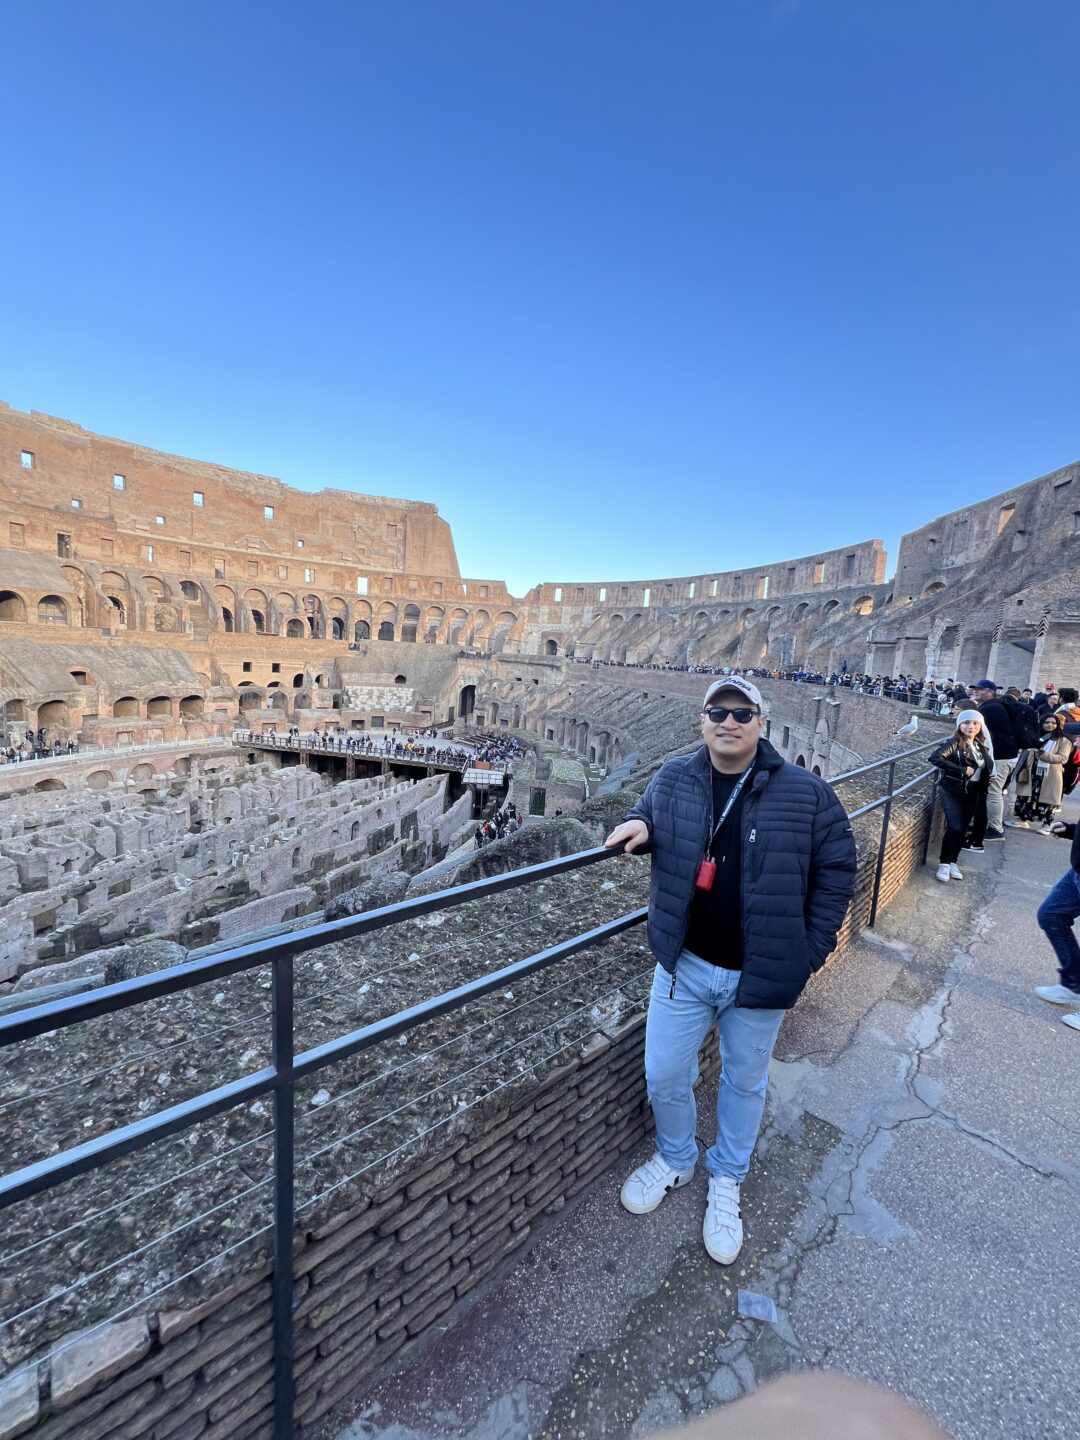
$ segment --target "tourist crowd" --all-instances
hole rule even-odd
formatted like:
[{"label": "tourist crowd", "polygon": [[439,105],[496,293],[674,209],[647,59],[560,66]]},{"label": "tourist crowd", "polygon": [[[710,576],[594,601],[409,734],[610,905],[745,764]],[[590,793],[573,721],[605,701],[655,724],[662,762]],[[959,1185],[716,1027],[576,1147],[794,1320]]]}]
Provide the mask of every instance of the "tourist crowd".
[{"label": "tourist crowd", "polygon": [[54,735],[51,739],[43,728],[36,731],[29,731],[19,744],[12,744],[0,749],[0,764],[12,764],[35,760],[55,758],[76,753],[79,747],[77,741],[70,738],[64,741]]},{"label": "tourist crowd", "polygon": [[514,803],[510,803],[498,811],[495,816],[479,825],[474,834],[475,849],[481,849],[486,845],[500,839],[521,829],[524,823],[523,817],[519,813]]}]

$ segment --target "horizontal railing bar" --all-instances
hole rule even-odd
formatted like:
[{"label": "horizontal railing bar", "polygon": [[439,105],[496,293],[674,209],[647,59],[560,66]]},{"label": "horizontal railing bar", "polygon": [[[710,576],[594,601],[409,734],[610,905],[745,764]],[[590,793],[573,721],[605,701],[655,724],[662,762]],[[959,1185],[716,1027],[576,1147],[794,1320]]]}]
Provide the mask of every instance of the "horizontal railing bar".
[{"label": "horizontal railing bar", "polygon": [[0,1017],[0,1048],[60,1028],[233,975],[285,956],[294,956],[338,940],[349,939],[406,920],[572,870],[615,856],[620,852],[602,846],[382,907],[353,916],[302,929],[268,940],[254,941],[217,955],[183,963],[146,976],[100,988],[88,994],[63,998]]},{"label": "horizontal railing bar", "polygon": [[940,738],[928,742],[900,753],[837,775],[833,777],[827,777],[828,783],[834,785],[838,783],[873,771],[904,760],[920,753],[941,743]]},{"label": "horizontal railing bar", "polygon": [[301,1078],[459,1008],[473,1000],[568,957],[589,946],[621,933],[646,919],[648,911],[646,906],[618,918],[464,985],[296,1056],[293,1067],[294,1075]]},{"label": "horizontal railing bar", "polygon": [[883,796],[849,813],[849,819],[854,819],[871,812],[884,805],[891,799],[893,799],[911,789],[929,777],[935,774],[936,770],[932,767],[913,779],[898,787],[889,795]]},{"label": "horizontal railing bar", "polygon": [[110,1161],[139,1150],[274,1089],[277,1079],[273,1068],[265,1068],[159,1112],[25,1167],[0,1178],[0,1210],[101,1166]]}]

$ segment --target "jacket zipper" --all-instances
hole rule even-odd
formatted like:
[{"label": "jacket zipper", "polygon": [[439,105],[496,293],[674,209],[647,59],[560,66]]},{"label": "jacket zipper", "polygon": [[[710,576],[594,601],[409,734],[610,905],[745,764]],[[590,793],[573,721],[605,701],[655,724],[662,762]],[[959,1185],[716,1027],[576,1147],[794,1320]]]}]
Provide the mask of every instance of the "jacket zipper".
[{"label": "jacket zipper", "polygon": [[[673,969],[671,973],[671,981],[669,991],[669,1001],[674,999],[677,974],[678,957],[682,950],[689,927],[689,916],[690,908],[688,905],[686,921],[675,957]],[[714,819],[713,794],[710,773],[710,781],[707,788],[709,805],[709,835],[711,838]],[[695,876],[707,854],[710,841],[707,840],[696,871]],[[691,906],[694,898],[692,892],[690,899]]]}]

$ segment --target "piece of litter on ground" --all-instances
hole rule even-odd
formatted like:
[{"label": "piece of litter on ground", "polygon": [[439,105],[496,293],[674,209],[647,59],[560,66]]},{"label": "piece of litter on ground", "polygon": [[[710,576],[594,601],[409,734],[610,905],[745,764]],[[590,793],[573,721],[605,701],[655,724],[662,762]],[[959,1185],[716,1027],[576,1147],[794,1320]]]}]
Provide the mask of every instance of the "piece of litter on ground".
[{"label": "piece of litter on ground", "polygon": [[740,1289],[738,1293],[738,1309],[741,1317],[753,1319],[771,1323],[776,1323],[778,1319],[778,1313],[773,1298],[748,1290]]}]

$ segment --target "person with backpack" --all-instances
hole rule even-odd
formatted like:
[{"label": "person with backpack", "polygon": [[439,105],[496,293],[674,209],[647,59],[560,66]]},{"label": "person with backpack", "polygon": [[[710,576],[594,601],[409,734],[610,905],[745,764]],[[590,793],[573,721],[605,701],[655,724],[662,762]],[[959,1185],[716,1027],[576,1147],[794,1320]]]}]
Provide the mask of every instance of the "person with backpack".
[{"label": "person with backpack", "polygon": [[1057,707],[1054,713],[1063,716],[1065,724],[1074,723],[1080,723],[1080,703],[1077,689],[1069,687],[1062,687],[1057,693],[1061,703]]},{"label": "person with backpack", "polygon": [[1014,828],[1031,828],[1032,824],[1041,824],[1041,834],[1052,835],[1051,823],[1060,808],[1064,786],[1064,768],[1073,751],[1073,743],[1064,733],[1064,718],[1059,714],[1045,716],[1039,745],[1025,751],[1016,771],[1015,820],[1006,822]]}]

